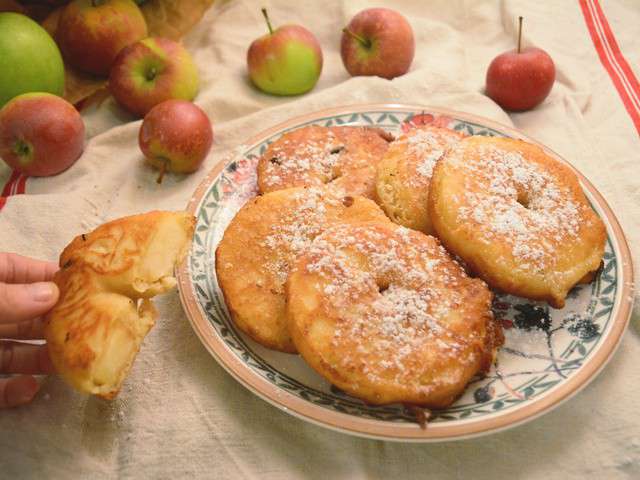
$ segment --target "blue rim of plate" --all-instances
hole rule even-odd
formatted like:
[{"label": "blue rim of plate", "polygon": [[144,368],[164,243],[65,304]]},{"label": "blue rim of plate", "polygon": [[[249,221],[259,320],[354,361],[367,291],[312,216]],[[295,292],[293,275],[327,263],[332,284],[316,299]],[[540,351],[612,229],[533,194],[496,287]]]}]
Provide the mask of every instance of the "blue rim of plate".
[{"label": "blue rim of plate", "polygon": [[[230,318],[215,278],[214,251],[225,227],[244,202],[255,194],[255,163],[267,145],[285,132],[308,124],[331,125],[360,125],[380,127],[397,133],[403,126],[418,121],[438,124],[470,134],[508,136],[537,143],[516,130],[476,116],[437,108],[405,105],[361,105],[337,108],[295,118],[271,128],[241,145],[227,162],[222,162],[208,174],[194,194],[188,208],[197,218],[193,246],[178,272],[181,300],[194,329],[206,347],[226,370],[252,391],[283,410],[323,426],[367,437],[411,441],[428,441],[469,437],[514,426],[547,411],[585,386],[605,364],[615,349],[630,317],[632,297],[632,273],[628,247],[617,220],[602,197],[588,181],[578,172],[585,193],[607,226],[608,235],[603,268],[594,282],[573,289],[563,311],[549,309],[545,304],[503,295],[496,295],[494,311],[505,327],[507,341],[499,356],[499,365],[484,378],[473,380],[462,397],[447,410],[436,412],[425,431],[416,426],[414,413],[401,405],[369,406],[328,385],[321,387],[284,372],[277,354],[265,354],[263,349],[237,330]],[[524,342],[526,349],[508,344],[510,336]],[[558,155],[543,146],[547,153],[563,161]],[[543,343],[547,350],[538,351]]]}]

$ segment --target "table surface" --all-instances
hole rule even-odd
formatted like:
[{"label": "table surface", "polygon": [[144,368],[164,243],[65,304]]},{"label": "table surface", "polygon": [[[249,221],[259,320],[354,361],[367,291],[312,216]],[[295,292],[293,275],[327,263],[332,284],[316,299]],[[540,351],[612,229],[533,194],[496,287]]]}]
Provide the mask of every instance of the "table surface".
[{"label": "table surface", "polygon": [[[454,0],[374,2],[403,12],[414,28],[417,52],[409,74],[391,81],[375,78],[349,78],[341,62],[339,48],[340,30],[356,12],[373,4],[363,1],[290,2],[273,0],[267,4],[274,24],[300,23],[313,30],[322,45],[324,57],[323,75],[313,92],[299,97],[272,97],[253,90],[246,77],[245,52],[251,41],[265,32],[258,1],[234,0],[216,4],[183,42],[194,56],[201,75],[201,91],[196,101],[214,121],[215,145],[201,170],[188,177],[168,176],[160,187],[155,184],[156,172],[144,164],[137,146],[139,123],[110,100],[83,113],[89,139],[84,155],[69,171],[47,179],[15,178],[4,165],[0,166],[0,184],[14,186],[0,213],[0,249],[53,260],[73,236],[119,216],[148,210],[183,208],[206,173],[247,138],[290,117],[333,106],[361,103],[395,102],[436,106],[478,114],[518,128],[572,162],[601,191],[616,213],[628,238],[637,270],[640,244],[640,120],[640,89],[634,79],[640,72],[640,4],[636,0],[543,2]],[[112,402],[81,396],[55,377],[43,379],[42,391],[30,406],[0,412],[0,478],[134,477],[151,478],[195,477],[265,479],[302,478],[564,478],[640,478],[640,415],[636,406],[640,388],[640,312],[637,308],[617,353],[602,373],[581,393],[551,412],[527,424],[488,437],[440,444],[403,444],[355,438],[306,423],[279,410],[253,395],[228,375],[205,350],[190,327],[175,292],[158,299],[160,318],[145,342],[121,394]],[[544,48],[556,62],[557,80],[548,99],[533,111],[508,115],[483,94],[485,71],[493,56],[514,47],[518,14],[525,17],[524,44]]]}]

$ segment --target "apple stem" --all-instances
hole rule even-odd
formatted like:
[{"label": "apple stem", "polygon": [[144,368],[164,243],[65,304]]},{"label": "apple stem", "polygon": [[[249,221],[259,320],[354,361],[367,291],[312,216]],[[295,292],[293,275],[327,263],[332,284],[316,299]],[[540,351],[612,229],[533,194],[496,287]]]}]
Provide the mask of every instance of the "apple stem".
[{"label": "apple stem", "polygon": [[371,40],[365,39],[359,35],[356,34],[347,28],[345,28],[347,27],[343,28],[343,33],[345,33],[351,36],[357,40],[366,48],[371,48],[372,44]]},{"label": "apple stem", "polygon": [[261,10],[264,17],[270,34],[274,34],[272,33],[274,32],[269,18],[267,12],[266,8],[262,8]]},{"label": "apple stem", "polygon": [[168,161],[166,160],[162,160],[162,164],[161,166],[159,175],[156,181],[157,184],[161,184],[163,180],[165,173],[166,173]]},{"label": "apple stem", "polygon": [[104,0],[92,0],[92,6],[95,7],[101,6],[104,2]]},{"label": "apple stem", "polygon": [[521,16],[519,16],[519,21],[518,38],[517,53],[521,53],[521,47],[522,29],[523,17]]}]

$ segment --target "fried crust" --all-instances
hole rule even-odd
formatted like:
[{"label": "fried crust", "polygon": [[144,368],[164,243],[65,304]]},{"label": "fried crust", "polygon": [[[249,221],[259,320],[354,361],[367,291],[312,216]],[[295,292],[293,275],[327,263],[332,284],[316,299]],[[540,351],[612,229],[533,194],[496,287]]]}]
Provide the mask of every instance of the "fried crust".
[{"label": "fried crust", "polygon": [[216,250],[216,274],[229,311],[236,325],[256,341],[268,348],[290,353],[297,352],[290,337],[286,320],[284,284],[297,255],[320,233],[335,223],[369,221],[389,222],[382,210],[372,201],[362,197],[352,196],[339,197],[326,188],[308,188],[301,187],[271,192],[253,199],[243,206],[227,228],[221,241]]},{"label": "fried crust", "polygon": [[196,219],[186,212],[169,212],[155,211],[146,214],[130,216],[106,223],[89,233],[78,236],[64,249],[60,257],[60,269],[53,278],[60,290],[60,300],[45,317],[45,334],[51,359],[57,371],[67,382],[80,391],[110,399],[115,397],[131,367],[144,338],[155,322],[157,312],[149,298],[169,290],[177,284],[173,274],[174,267],[183,257],[189,247]]},{"label": "fried crust", "polygon": [[294,343],[309,365],[330,382],[346,392],[371,404],[386,404],[400,402],[432,408],[445,408],[461,395],[470,379],[477,373],[488,369],[502,340],[501,326],[494,320],[491,309],[492,294],[482,280],[469,278],[434,237],[389,223],[344,225],[331,228],[315,239],[308,251],[299,257],[286,285],[289,326]]},{"label": "fried crust", "polygon": [[259,192],[264,193],[298,186],[320,186],[325,185],[335,190],[338,195],[362,196],[373,199],[375,195],[375,184],[376,166],[388,148],[389,137],[385,132],[375,128],[342,126],[338,127],[326,127],[311,125],[288,132],[270,145],[260,159],[257,167]]},{"label": "fried crust", "polygon": [[427,125],[413,128],[392,142],[377,168],[376,187],[376,200],[393,222],[428,234],[434,234],[427,207],[429,187],[433,166],[444,151],[466,136],[455,130]]},{"label": "fried crust", "polygon": [[435,231],[447,249],[461,258],[470,269],[494,289],[535,300],[544,300],[556,308],[563,308],[568,291],[578,283],[592,278],[602,261],[606,238],[605,226],[588,202],[573,171],[567,166],[549,156],[538,146],[516,139],[477,136],[464,139],[437,162],[432,178],[428,206]]}]

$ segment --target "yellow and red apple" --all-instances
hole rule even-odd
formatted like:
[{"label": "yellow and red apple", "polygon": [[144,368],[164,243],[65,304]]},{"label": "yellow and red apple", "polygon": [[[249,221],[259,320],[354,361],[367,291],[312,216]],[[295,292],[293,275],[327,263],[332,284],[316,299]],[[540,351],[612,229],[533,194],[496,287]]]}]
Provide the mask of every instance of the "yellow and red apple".
[{"label": "yellow and red apple", "polygon": [[0,157],[12,168],[26,175],[33,176],[47,176],[57,174],[71,166],[82,154],[84,143],[84,124],[78,111],[69,103],[58,96],[42,92],[33,92],[16,96],[0,110]]},{"label": "yellow and red apple", "polygon": [[181,100],[168,100],[159,104],[149,111],[142,123],[139,133],[139,145],[142,152],[150,164],[160,169],[160,174],[157,181],[160,184],[166,171],[177,173],[191,173],[198,169],[210,151],[213,140],[213,130],[209,119],[205,112],[193,103]]},{"label": "yellow and red apple", "polygon": [[139,116],[144,116],[155,106],[166,100],[172,99],[193,100],[197,94],[199,86],[199,79],[197,69],[189,53],[181,44],[165,38],[152,37],[147,38],[125,48],[121,51],[113,65],[109,79],[110,91],[118,102],[130,112]]},{"label": "yellow and red apple", "polygon": [[56,37],[59,45],[66,60],[75,67],[86,72],[102,76],[107,76],[116,57],[123,48],[147,36],[147,26],[143,15],[136,3],[132,0],[74,0],[64,7],[59,20]]},{"label": "yellow and red apple", "polygon": [[344,28],[341,43],[341,56],[345,67],[351,76],[377,76],[389,79],[403,75],[408,71],[414,58],[415,46],[413,31],[408,21],[398,12],[384,8],[372,8],[361,11],[353,17],[348,26]]},{"label": "yellow and red apple", "polygon": [[299,25],[284,25],[274,30],[271,25],[265,9],[261,9],[268,26],[269,33],[255,40],[250,46],[247,53],[247,60],[249,76],[253,84],[262,91],[276,95],[295,95],[307,92],[315,86],[322,71],[323,59],[321,48],[315,36],[307,29]]}]

